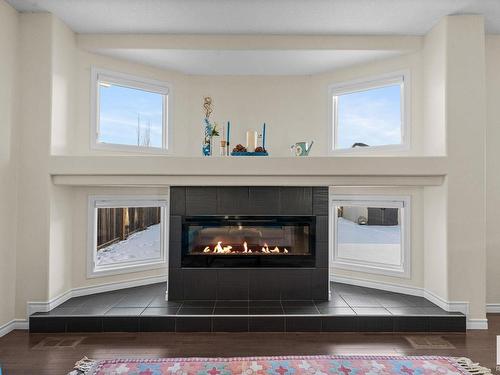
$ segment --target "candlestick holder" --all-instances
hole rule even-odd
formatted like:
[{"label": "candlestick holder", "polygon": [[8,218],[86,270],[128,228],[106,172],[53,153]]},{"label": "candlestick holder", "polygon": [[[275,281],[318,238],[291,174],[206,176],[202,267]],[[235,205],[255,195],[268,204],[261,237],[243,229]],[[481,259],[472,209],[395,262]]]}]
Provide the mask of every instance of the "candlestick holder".
[{"label": "candlestick holder", "polygon": [[[236,148],[231,152],[231,156],[267,156],[269,155],[265,147],[266,137],[266,123],[263,124],[262,133],[259,135],[256,130],[251,130],[247,131],[246,136],[246,149],[242,146],[243,150]],[[258,139],[262,138],[262,146],[258,146]]]}]

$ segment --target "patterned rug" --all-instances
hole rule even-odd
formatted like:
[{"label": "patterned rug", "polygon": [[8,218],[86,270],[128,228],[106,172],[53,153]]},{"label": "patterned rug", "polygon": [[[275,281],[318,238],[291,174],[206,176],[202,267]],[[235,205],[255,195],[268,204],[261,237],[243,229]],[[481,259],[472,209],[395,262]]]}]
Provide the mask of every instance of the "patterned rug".
[{"label": "patterned rug", "polygon": [[341,375],[389,375],[393,374],[410,375],[438,375],[491,374],[490,370],[482,367],[465,358],[459,358],[428,356],[403,357],[395,356],[285,356],[283,357],[251,357],[229,358],[173,358],[151,359],[120,359],[93,361],[86,358],[76,363],[75,370],[67,375],[109,375],[113,374],[128,375],[231,375],[235,374],[248,375],[316,375],[336,374]]}]

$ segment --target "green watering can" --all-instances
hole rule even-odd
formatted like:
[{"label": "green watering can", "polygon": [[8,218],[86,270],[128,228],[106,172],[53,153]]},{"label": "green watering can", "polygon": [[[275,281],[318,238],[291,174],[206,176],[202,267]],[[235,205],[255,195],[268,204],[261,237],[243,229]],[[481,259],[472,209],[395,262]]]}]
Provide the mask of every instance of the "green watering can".
[{"label": "green watering can", "polygon": [[297,156],[308,156],[309,153],[315,141],[311,141],[309,145],[308,142],[298,142],[292,145],[291,144],[291,149],[294,155]]}]

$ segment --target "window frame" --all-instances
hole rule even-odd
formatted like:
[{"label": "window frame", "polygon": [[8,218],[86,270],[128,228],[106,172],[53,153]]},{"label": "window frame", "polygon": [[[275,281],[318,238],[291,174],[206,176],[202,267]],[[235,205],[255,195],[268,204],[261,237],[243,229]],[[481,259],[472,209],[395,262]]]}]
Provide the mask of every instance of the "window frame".
[{"label": "window frame", "polygon": [[[328,106],[329,110],[328,119],[329,155],[355,154],[362,154],[400,152],[407,152],[411,150],[411,85],[409,69],[398,71],[345,82],[333,84],[328,87]],[[401,127],[401,143],[393,145],[384,145],[341,149],[337,148],[338,128],[338,96],[363,91],[390,86],[396,84],[401,84],[400,97]]]},{"label": "window frame", "polygon": [[[90,134],[90,147],[91,151],[108,151],[127,152],[157,154],[170,154],[172,150],[172,104],[173,92],[172,85],[166,82],[113,71],[92,66],[91,69],[91,96],[90,115],[91,119]],[[100,105],[99,82],[105,80],[115,85],[159,94],[163,96],[162,135],[162,147],[150,147],[99,142],[100,114]]]},{"label": "window frame", "polygon": [[[164,268],[168,267],[169,227],[169,194],[164,195],[89,195],[88,197],[87,262],[87,278],[92,278]],[[161,207],[160,232],[160,258],[139,261],[123,262],[116,265],[96,266],[97,224],[97,208],[124,208],[126,207]]]},{"label": "window frame", "polygon": [[[411,196],[407,195],[367,195],[363,194],[349,195],[342,195],[330,194],[329,242],[332,268],[396,277],[407,279],[411,278],[411,264],[412,260],[411,251]],[[337,208],[341,205],[348,205],[393,208],[399,208],[401,217],[401,266],[396,266],[382,263],[366,261],[340,257],[338,253],[338,225]]]}]

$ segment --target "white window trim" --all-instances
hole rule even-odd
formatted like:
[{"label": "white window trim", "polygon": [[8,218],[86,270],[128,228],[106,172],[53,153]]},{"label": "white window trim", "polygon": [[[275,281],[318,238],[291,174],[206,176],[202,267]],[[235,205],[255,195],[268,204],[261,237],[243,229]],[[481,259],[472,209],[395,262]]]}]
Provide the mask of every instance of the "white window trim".
[{"label": "white window trim", "polygon": [[[411,275],[411,197],[407,195],[403,196],[381,195],[338,195],[330,193],[329,199],[330,203],[329,228],[329,243],[331,258],[331,264],[332,268],[397,277],[409,279]],[[355,205],[375,207],[390,207],[401,208],[401,266],[396,266],[373,262],[359,261],[351,259],[343,258],[338,255],[337,238],[337,207],[342,205]]]},{"label": "white window trim", "polygon": [[[135,195],[131,196],[123,195],[89,195],[88,200],[87,261],[87,278],[91,278],[121,274],[162,268],[166,268],[168,264],[169,224],[169,194],[165,195]],[[96,256],[97,232],[97,208],[105,208],[107,207],[117,208],[122,207],[161,207],[160,250],[161,248],[160,258],[152,260],[147,260],[132,262],[126,262],[115,265],[97,266],[95,262]]]},{"label": "white window trim", "polygon": [[[356,155],[381,154],[395,152],[407,152],[411,150],[411,79],[409,70],[403,70],[384,74],[330,85],[328,88],[328,124],[329,154],[333,156],[351,155]],[[395,145],[387,145],[339,149],[335,148],[338,130],[337,107],[336,109],[337,101],[336,97],[340,95],[350,93],[388,86],[399,82],[402,86],[401,95],[401,144]]]},{"label": "white window trim", "polygon": [[[91,91],[90,116],[91,120],[90,133],[90,149],[94,151],[104,150],[122,152],[136,152],[154,154],[170,154],[173,150],[172,134],[173,125],[172,121],[173,117],[173,92],[172,85],[166,82],[144,78],[128,74],[116,72],[91,66]],[[106,80],[117,85],[128,87],[160,94],[164,95],[163,107],[162,132],[162,147],[148,147],[132,145],[126,145],[98,142],[99,122],[99,89],[98,84],[99,80]]]}]

